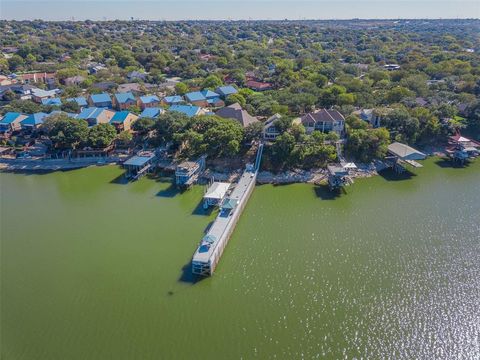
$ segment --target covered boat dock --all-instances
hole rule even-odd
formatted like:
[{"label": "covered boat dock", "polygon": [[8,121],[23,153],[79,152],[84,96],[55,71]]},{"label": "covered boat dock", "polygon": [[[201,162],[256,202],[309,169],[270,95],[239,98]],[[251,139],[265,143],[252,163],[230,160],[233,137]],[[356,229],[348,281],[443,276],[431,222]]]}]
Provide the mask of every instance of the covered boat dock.
[{"label": "covered boat dock", "polygon": [[205,209],[211,206],[217,206],[221,204],[227,193],[232,183],[217,182],[213,182],[208,188],[205,193],[203,197],[203,205]]},{"label": "covered boat dock", "polygon": [[144,151],[138,153],[127,160],[123,163],[123,167],[127,170],[126,175],[128,179],[136,180],[148,172],[153,170],[153,166],[155,162],[156,158],[155,153],[150,151]]},{"label": "covered boat dock", "polygon": [[398,142],[394,142],[388,146],[388,155],[385,160],[386,160],[388,166],[393,168],[397,172],[401,172],[405,171],[405,166],[410,165],[416,168],[419,168],[423,166],[416,161],[420,160],[424,160],[427,156],[427,155],[407,145]]}]

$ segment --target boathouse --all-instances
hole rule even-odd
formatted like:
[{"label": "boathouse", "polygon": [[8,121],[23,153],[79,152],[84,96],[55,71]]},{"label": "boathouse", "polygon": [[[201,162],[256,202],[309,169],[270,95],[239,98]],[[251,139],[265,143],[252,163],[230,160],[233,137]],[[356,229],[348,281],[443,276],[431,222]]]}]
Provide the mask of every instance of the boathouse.
[{"label": "boathouse", "polygon": [[354,180],[350,176],[349,167],[345,166],[333,165],[327,165],[328,175],[328,182],[330,190],[336,189],[352,184]]},{"label": "boathouse", "polygon": [[211,206],[219,206],[224,199],[228,191],[231,184],[223,182],[213,182],[208,188],[205,193],[203,197],[203,203],[205,209]]},{"label": "boathouse", "polygon": [[155,153],[150,151],[144,151],[138,153],[127,160],[122,164],[126,170],[126,177],[129,179],[136,180],[148,172],[153,171],[154,167],[153,166],[155,162],[156,158]]},{"label": "boathouse", "polygon": [[197,181],[199,176],[205,167],[205,156],[203,156],[196,161],[185,161],[181,163],[177,166],[175,171],[176,183],[177,186],[189,188],[192,185]]},{"label": "boathouse", "polygon": [[422,165],[416,161],[419,160],[424,160],[427,155],[407,145],[398,142],[394,142],[388,146],[388,154],[385,159],[388,166],[393,168],[396,172],[403,172],[405,169],[405,165],[410,165],[416,168],[422,167]]}]

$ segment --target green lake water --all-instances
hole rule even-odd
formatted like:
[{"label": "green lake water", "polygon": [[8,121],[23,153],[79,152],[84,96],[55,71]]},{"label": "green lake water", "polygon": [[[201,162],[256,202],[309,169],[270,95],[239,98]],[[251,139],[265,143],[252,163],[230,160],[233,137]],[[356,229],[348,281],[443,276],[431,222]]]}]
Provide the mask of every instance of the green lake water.
[{"label": "green lake water", "polygon": [[203,192],[202,186],[178,195],[167,183],[145,178],[129,185],[117,181],[123,170],[111,166],[40,175],[0,174],[1,208],[1,360],[134,359],[474,359],[480,358],[480,160],[465,168],[451,168],[441,161],[430,158],[416,174],[401,180],[389,175],[359,180],[342,195],[336,196],[321,187],[302,184],[283,186],[257,186],[213,277],[194,283],[190,277],[188,263],[205,229],[216,214],[206,215],[198,208]]}]

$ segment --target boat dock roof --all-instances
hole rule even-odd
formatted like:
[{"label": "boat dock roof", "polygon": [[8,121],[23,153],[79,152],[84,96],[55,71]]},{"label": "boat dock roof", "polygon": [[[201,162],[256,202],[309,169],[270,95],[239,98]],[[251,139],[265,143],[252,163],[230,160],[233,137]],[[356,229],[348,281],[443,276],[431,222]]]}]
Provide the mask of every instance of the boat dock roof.
[{"label": "boat dock roof", "polygon": [[207,190],[203,198],[206,199],[213,199],[220,200],[224,198],[231,184],[230,183],[218,182],[214,182]]},{"label": "boat dock roof", "polygon": [[125,167],[126,166],[143,166],[155,157],[155,154],[152,152],[142,152],[144,153],[140,153],[137,155],[133,156],[124,162]]},{"label": "boat dock roof", "polygon": [[426,154],[423,153],[405,144],[400,143],[398,142],[394,142],[388,146],[388,151],[393,155],[405,161],[410,160],[410,161],[415,160],[423,160],[426,158]]}]

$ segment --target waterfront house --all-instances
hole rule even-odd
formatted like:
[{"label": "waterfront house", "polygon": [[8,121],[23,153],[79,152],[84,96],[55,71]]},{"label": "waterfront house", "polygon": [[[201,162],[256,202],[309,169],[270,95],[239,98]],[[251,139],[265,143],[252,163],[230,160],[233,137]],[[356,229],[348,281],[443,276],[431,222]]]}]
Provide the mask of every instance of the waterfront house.
[{"label": "waterfront house", "polygon": [[137,101],[135,97],[131,92],[126,92],[128,93],[119,93],[115,94],[114,99],[115,97],[115,104],[117,109],[120,110],[125,110],[132,106],[133,106],[137,105]]},{"label": "waterfront house", "polygon": [[191,117],[201,115],[204,113],[201,107],[196,106],[192,105],[174,105],[169,108],[169,111],[182,113],[186,115],[187,117]]},{"label": "waterfront house", "polygon": [[35,88],[34,87],[31,91],[32,100],[40,104],[43,100],[47,99],[51,99],[56,97],[58,93],[58,89],[50,90],[46,90]]},{"label": "waterfront house", "polygon": [[187,102],[193,105],[204,107],[208,106],[208,102],[207,99],[202,92],[198,91],[194,92],[190,92],[185,94],[185,98]]},{"label": "waterfront house", "polygon": [[31,114],[24,119],[20,122],[22,130],[32,131],[33,130],[37,129],[44,121],[48,114],[41,112],[37,113]]},{"label": "waterfront house", "polygon": [[361,120],[365,121],[370,124],[373,128],[377,128],[381,126],[381,116],[379,112],[378,112],[374,109],[361,109],[363,110],[358,110],[353,113],[354,114],[359,116]]},{"label": "waterfront house", "polygon": [[17,112],[7,112],[0,120],[0,133],[8,133],[22,129],[21,128],[21,121],[25,119],[27,116]]},{"label": "waterfront house", "polygon": [[245,129],[249,125],[253,123],[258,122],[258,119],[252,116],[237,103],[228,106],[220,109],[215,114],[223,118],[232,119],[238,121]]},{"label": "waterfront house", "polygon": [[94,94],[90,95],[89,102],[92,107],[102,108],[106,108],[111,109],[112,107],[112,101],[109,94],[105,93],[102,93],[98,94]]},{"label": "waterfront house", "polygon": [[62,102],[60,98],[48,98],[46,99],[42,99],[41,101],[42,105],[55,106],[61,106],[62,104]]},{"label": "waterfront house", "polygon": [[75,102],[79,105],[80,109],[82,109],[86,107],[88,107],[88,103],[86,98],[84,97],[76,97],[74,98],[67,98],[66,101],[69,102]]},{"label": "waterfront house", "polygon": [[301,119],[301,121],[306,130],[308,134],[312,133],[313,131],[330,132],[332,131],[337,133],[340,137],[344,134],[345,124],[345,119],[341,113],[336,110],[332,109],[321,109],[305,114]]},{"label": "waterfront house", "polygon": [[109,123],[113,116],[114,116],[115,112],[111,110],[103,108],[92,107],[88,107],[83,109],[76,117],[76,119],[83,120],[87,121],[88,125],[92,126],[103,123]]},{"label": "waterfront house", "polygon": [[162,104],[165,105],[171,106],[172,105],[177,105],[183,103],[184,101],[183,97],[178,95],[173,95],[175,96],[167,96],[162,99]]},{"label": "waterfront house", "polygon": [[274,114],[274,115],[267,119],[264,124],[263,135],[263,139],[267,141],[271,141],[276,139],[281,133],[279,128],[275,125],[281,120],[281,115],[279,114]]},{"label": "waterfront house", "polygon": [[161,108],[157,107],[148,107],[150,108],[145,108],[142,112],[139,117],[142,118],[150,118],[154,119],[159,117],[165,110]]},{"label": "waterfront house", "polygon": [[119,132],[124,131],[128,131],[131,129],[131,125],[138,119],[138,116],[128,111],[119,111],[121,112],[116,112],[110,120],[110,124],[114,126]]},{"label": "waterfront house", "polygon": [[160,103],[160,99],[155,95],[148,95],[144,96],[141,96],[139,99],[140,108],[143,110],[147,108],[159,107]]},{"label": "waterfront house", "polygon": [[238,90],[234,87],[230,85],[226,86],[222,86],[217,88],[216,91],[220,96],[221,98],[225,100],[229,95],[232,95],[238,93]]}]

